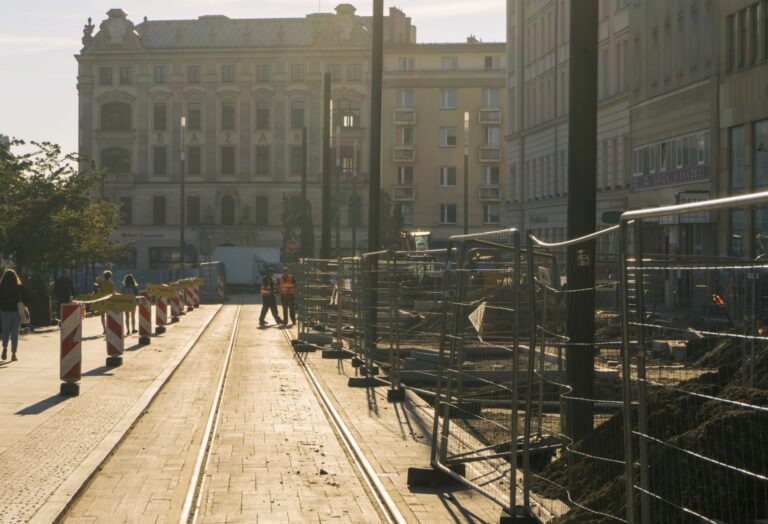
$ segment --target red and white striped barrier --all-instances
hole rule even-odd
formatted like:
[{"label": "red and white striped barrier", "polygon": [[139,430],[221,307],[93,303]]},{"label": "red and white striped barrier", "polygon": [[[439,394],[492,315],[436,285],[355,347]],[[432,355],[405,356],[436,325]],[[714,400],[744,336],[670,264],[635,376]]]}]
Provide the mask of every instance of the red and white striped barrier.
[{"label": "red and white striped barrier", "polygon": [[151,303],[145,295],[138,298],[139,320],[139,345],[148,345],[150,342],[150,337],[152,328],[151,323]]},{"label": "red and white striped barrier", "polygon": [[60,312],[61,323],[60,336],[60,378],[62,382],[59,393],[64,396],[79,396],[79,383],[81,379],[82,359],[82,332],[83,306],[76,304],[62,304]]},{"label": "red and white striped barrier", "polygon": [[155,330],[155,334],[160,334],[165,333],[166,329],[165,326],[168,322],[167,313],[167,299],[163,297],[158,296],[156,299],[155,320],[156,325]]},{"label": "red and white striped barrier", "polygon": [[185,306],[186,302],[185,294],[184,289],[180,289],[177,293],[177,297],[179,310],[179,315],[182,316],[186,314]]},{"label": "red and white striped barrier", "polygon": [[123,313],[119,311],[108,311],[106,315],[106,332],[107,352],[108,356],[106,360],[106,366],[111,367],[121,366],[122,362],[122,355],[124,351],[124,336]]},{"label": "red and white striped barrier", "polygon": [[196,309],[200,307],[200,288],[198,285],[194,285],[191,289],[193,293],[193,305]]},{"label": "red and white striped barrier", "polygon": [[180,310],[180,302],[178,292],[170,299],[171,313],[171,322],[174,323],[179,321],[179,316],[182,314]]},{"label": "red and white striped barrier", "polygon": [[222,276],[218,276],[217,281],[217,292],[218,290],[219,299],[223,301],[225,297],[225,286],[224,279]]},{"label": "red and white striped barrier", "polygon": [[182,290],[185,305],[188,312],[193,310],[194,308],[193,288],[189,287],[191,288],[186,288]]}]

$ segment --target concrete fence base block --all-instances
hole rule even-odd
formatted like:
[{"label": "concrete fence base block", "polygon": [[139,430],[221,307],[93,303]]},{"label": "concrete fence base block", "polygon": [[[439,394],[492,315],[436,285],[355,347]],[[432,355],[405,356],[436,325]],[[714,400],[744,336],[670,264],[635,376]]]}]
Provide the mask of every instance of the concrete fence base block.
[{"label": "concrete fence base block", "polygon": [[122,365],[123,361],[122,357],[118,356],[111,356],[106,358],[106,366],[109,367],[118,367]]},{"label": "concrete fence base block", "polygon": [[352,367],[357,368],[358,368],[364,364],[363,360],[357,357],[353,357],[351,360],[351,363]]},{"label": "concrete fence base block", "polygon": [[354,355],[354,353],[344,350],[335,350],[332,349],[328,350],[322,350],[322,359],[343,359],[352,358]]},{"label": "concrete fence base block", "polygon": [[[451,486],[459,483],[455,478],[437,469],[431,467],[423,468],[409,467],[407,477],[407,485],[411,487],[416,487],[439,488]],[[462,463],[450,467],[454,473],[463,476],[465,475],[465,467]]]},{"label": "concrete fence base block", "polygon": [[138,343],[141,345],[149,345],[150,343],[150,337],[146,336],[141,336],[140,338],[139,336]]},{"label": "concrete fence base block", "polygon": [[179,322],[179,318],[177,317],[172,317],[170,322],[172,323],[176,323]]},{"label": "concrete fence base block", "polygon": [[157,326],[155,329],[155,334],[162,334],[166,332],[166,328],[163,326]]},{"label": "concrete fence base block", "polygon": [[60,387],[60,395],[63,396],[73,397],[79,395],[80,388],[78,383],[70,382],[63,382]]},{"label": "concrete fence base block", "polygon": [[379,374],[379,367],[377,366],[373,366],[367,367],[362,365],[359,369],[361,375],[366,375],[375,376]]},{"label": "concrete fence base block", "polygon": [[316,348],[312,345],[308,344],[301,340],[293,339],[295,340],[291,340],[291,344],[295,352],[304,353],[315,352]]},{"label": "concrete fence base block", "polygon": [[516,506],[514,509],[514,514],[510,515],[507,511],[502,510],[499,520],[499,524],[542,524],[543,521],[533,514],[533,513],[530,507]]},{"label": "concrete fence base block", "polygon": [[306,332],[299,334],[299,339],[305,342],[316,345],[323,346],[330,346],[334,341],[333,335],[329,334],[321,333],[312,333]]},{"label": "concrete fence base block", "polygon": [[384,383],[372,376],[361,376],[359,377],[350,377],[348,380],[348,387],[357,388],[368,388],[386,385]]},{"label": "concrete fence base block", "polygon": [[402,388],[395,389],[391,389],[387,391],[387,400],[390,402],[401,402],[405,400],[406,394],[405,396],[406,390]]}]

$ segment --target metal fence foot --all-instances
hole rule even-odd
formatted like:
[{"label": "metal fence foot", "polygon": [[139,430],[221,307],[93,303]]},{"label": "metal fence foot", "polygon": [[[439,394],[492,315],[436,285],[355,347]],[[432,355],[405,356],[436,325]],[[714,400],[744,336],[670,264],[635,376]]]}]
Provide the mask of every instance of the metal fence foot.
[{"label": "metal fence foot", "polygon": [[366,366],[362,366],[358,369],[360,369],[360,374],[362,375],[366,375],[375,376],[379,374],[379,367],[377,366],[372,366],[368,367]]},{"label": "metal fence foot", "polygon": [[392,389],[388,390],[387,395],[387,400],[390,402],[401,402],[405,400],[405,388],[398,388],[396,389]]},{"label": "metal fence foot", "polygon": [[536,516],[535,516],[530,507],[516,506],[514,509],[514,514],[510,515],[507,511],[502,510],[499,520],[499,524],[542,524],[542,521]]},{"label": "metal fence foot", "polygon": [[322,359],[344,359],[351,358],[354,354],[346,350],[337,350],[332,349],[328,350],[322,350]]},{"label": "metal fence foot", "polygon": [[372,376],[362,376],[358,377],[350,377],[348,380],[348,387],[353,387],[364,388],[375,387],[384,385],[384,383]]},{"label": "metal fence foot", "polygon": [[353,357],[351,360],[351,363],[352,367],[358,368],[364,364],[364,361],[361,359],[357,357]]},{"label": "metal fence foot", "polygon": [[291,344],[295,352],[300,353],[304,353],[315,352],[316,348],[312,345],[304,342],[305,341],[293,339],[295,340],[291,340]]},{"label": "metal fence foot", "polygon": [[[430,467],[424,468],[412,467],[408,469],[407,480],[407,485],[411,487],[415,487],[438,488],[450,486],[459,483],[455,478],[435,468]],[[450,469],[459,475],[465,476],[465,466],[461,464],[450,466]]]}]

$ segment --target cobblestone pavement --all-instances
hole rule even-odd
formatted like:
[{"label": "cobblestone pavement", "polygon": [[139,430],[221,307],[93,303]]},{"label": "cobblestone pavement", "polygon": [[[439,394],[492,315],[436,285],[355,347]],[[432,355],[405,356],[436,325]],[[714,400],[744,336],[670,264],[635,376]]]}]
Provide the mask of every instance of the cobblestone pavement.
[{"label": "cobblestone pavement", "polygon": [[206,332],[134,427],[67,512],[63,522],[177,522],[200,444],[234,320],[235,305],[227,305],[216,318]]},{"label": "cobblestone pavement", "polygon": [[226,522],[381,522],[379,517],[300,367],[294,360],[293,353],[279,329],[257,330],[258,307],[245,310],[239,338],[223,400],[221,418],[203,488],[200,522]]},{"label": "cobblestone pavement", "polygon": [[85,321],[83,351],[84,372],[80,397],[65,399],[58,396],[59,383],[58,373],[59,333],[56,328],[45,333],[27,335],[22,338],[19,351],[20,361],[0,366],[0,389],[3,401],[0,405],[0,517],[0,523],[29,521],[52,497],[67,497],[68,482],[83,472],[99,452],[105,455],[112,448],[102,449],[107,444],[120,438],[114,432],[133,410],[142,409],[154,381],[174,360],[184,346],[214,314],[218,307],[208,306],[186,315],[182,322],[170,328],[163,337],[154,338],[150,346],[142,348],[131,344],[137,340],[135,336],[128,339],[123,367],[112,369],[103,368],[106,351],[99,320],[90,318]]},{"label": "cobblestone pavement", "polygon": [[430,443],[432,428],[431,407],[416,396],[410,394],[404,403],[389,403],[386,398],[387,387],[365,388],[351,388],[347,386],[349,376],[355,376],[355,370],[348,361],[323,360],[318,352],[310,355],[307,362],[328,394],[386,488],[408,522],[433,523],[456,522],[491,522],[498,521],[501,509],[485,497],[473,491],[461,488],[444,490],[422,489],[410,489],[407,484],[407,471],[409,467],[429,467]]}]

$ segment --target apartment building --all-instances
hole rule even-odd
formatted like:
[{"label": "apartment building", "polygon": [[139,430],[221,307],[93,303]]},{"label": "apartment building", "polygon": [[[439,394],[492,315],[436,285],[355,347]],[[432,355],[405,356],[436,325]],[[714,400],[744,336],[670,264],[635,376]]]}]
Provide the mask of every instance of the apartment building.
[{"label": "apartment building", "polygon": [[451,235],[463,232],[465,197],[468,211],[468,231],[472,232],[500,228],[502,221],[503,201],[509,193],[502,175],[505,168],[501,142],[503,119],[506,106],[504,94],[505,79],[504,68],[506,46],[502,43],[482,43],[472,37],[465,43],[437,44],[400,44],[387,47],[385,55],[384,70],[382,186],[399,206],[406,228],[431,230],[436,240],[445,240]]},{"label": "apartment building", "polygon": [[[564,240],[566,235],[568,169],[568,128],[569,28],[570,11],[573,3],[562,0],[510,0],[507,4],[508,51],[507,55],[508,115],[507,126],[509,203],[506,208],[508,222],[550,240]],[[629,32],[627,1],[601,0],[599,11],[599,70],[597,208],[597,227],[608,225],[603,220],[628,207],[630,143],[629,95],[627,75]]]}]

